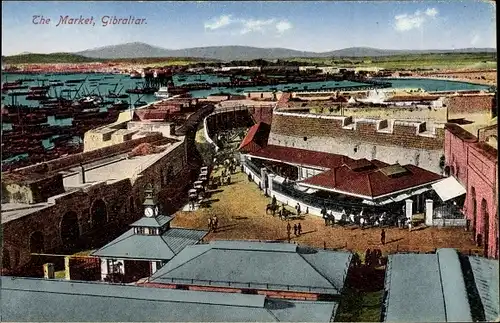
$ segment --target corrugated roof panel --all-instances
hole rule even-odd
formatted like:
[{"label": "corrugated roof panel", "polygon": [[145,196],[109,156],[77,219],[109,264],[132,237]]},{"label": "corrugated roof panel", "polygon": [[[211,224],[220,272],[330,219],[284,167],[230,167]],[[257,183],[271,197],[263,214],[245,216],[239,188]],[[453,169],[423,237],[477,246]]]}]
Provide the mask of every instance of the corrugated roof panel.
[{"label": "corrugated roof panel", "polygon": [[386,276],[390,283],[386,285],[387,291],[385,321],[390,322],[446,322],[446,316],[437,256],[432,254],[398,254],[389,256],[390,263]]},{"label": "corrugated roof panel", "polygon": [[471,322],[473,321],[466,288],[460,263],[458,255],[455,249],[444,248],[437,251],[437,255],[438,259],[446,311],[447,322]]},{"label": "corrugated roof panel", "polygon": [[498,319],[500,314],[500,298],[498,281],[499,283],[499,261],[480,257],[469,257],[469,259],[478,291],[482,302],[486,321],[490,322]]}]

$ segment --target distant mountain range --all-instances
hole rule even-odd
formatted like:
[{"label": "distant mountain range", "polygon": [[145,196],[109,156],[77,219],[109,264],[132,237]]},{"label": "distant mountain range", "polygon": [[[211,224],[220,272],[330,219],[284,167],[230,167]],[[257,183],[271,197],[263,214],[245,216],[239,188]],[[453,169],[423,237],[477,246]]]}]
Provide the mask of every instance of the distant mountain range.
[{"label": "distant mountain range", "polygon": [[92,58],[107,59],[128,58],[161,57],[186,57],[210,59],[226,61],[237,60],[268,59],[301,58],[348,57],[374,57],[400,55],[415,54],[446,53],[478,53],[483,52],[496,53],[496,49],[492,48],[471,48],[448,50],[388,50],[364,47],[354,47],[325,52],[314,52],[293,50],[284,48],[263,48],[244,46],[220,46],[200,47],[172,50],[137,42],[108,46],[77,52],[75,54]]}]

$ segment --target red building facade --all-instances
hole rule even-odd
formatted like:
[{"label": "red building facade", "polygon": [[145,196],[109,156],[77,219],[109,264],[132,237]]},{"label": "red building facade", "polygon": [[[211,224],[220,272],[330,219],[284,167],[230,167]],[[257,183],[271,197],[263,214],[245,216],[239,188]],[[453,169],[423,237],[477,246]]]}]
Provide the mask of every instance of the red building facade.
[{"label": "red building facade", "polygon": [[475,136],[454,124],[447,124],[445,134],[445,165],[444,170],[445,174],[455,177],[466,189],[466,198],[463,209],[464,214],[470,222],[472,231],[477,245],[483,247],[485,256],[498,259],[499,255],[498,200],[498,183],[497,179],[498,165],[497,149],[492,147],[481,141]]}]

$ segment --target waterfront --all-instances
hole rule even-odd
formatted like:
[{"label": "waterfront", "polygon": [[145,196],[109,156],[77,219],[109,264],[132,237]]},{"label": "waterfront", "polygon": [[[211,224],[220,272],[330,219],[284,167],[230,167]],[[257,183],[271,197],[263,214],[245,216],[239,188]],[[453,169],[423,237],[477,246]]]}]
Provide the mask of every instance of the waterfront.
[{"label": "waterfront", "polygon": [[[65,97],[74,97],[76,90],[80,89],[79,95],[90,94],[100,94],[104,96],[111,92],[125,93],[127,89],[134,89],[143,85],[143,80],[132,79],[126,74],[53,74],[49,75],[43,74],[36,76],[32,74],[15,74],[3,73],[1,82],[11,82],[17,79],[35,79],[25,84],[31,86],[40,86],[44,84],[49,84],[49,80],[57,80],[63,82],[70,80],[86,80],[74,86],[60,86],[51,88],[50,95],[61,94]],[[206,90],[197,90],[189,92],[195,98],[202,98],[221,92],[235,94],[258,91],[300,91],[329,89],[362,86],[367,84],[357,82],[345,81],[326,81],[322,82],[293,83],[270,86],[222,88],[216,87]],[[378,80],[391,82],[394,88],[420,88],[426,91],[450,91],[473,90],[488,90],[489,86],[450,80],[442,80],[418,78],[406,78],[402,79],[386,78]],[[173,76],[173,81],[176,86],[206,82],[207,83],[230,82],[229,78],[210,74],[195,75],[191,74],[178,74]],[[156,100],[155,96],[151,94],[129,94],[128,100],[131,105],[140,100],[150,103]],[[29,101],[19,95],[15,100],[19,104],[35,107],[39,105],[35,101]],[[7,95],[3,95],[2,104],[12,104],[12,99]]]}]

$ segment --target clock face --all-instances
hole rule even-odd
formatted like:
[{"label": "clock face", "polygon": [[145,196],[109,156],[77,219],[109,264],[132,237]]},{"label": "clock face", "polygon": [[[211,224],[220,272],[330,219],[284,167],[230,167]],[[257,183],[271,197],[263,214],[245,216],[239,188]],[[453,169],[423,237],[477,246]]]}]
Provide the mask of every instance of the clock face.
[{"label": "clock face", "polygon": [[145,213],[146,217],[152,217],[154,214],[154,209],[150,207],[148,207],[145,209]]}]

